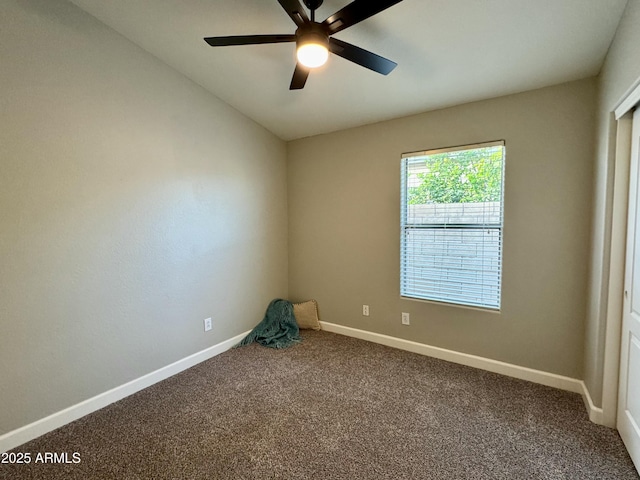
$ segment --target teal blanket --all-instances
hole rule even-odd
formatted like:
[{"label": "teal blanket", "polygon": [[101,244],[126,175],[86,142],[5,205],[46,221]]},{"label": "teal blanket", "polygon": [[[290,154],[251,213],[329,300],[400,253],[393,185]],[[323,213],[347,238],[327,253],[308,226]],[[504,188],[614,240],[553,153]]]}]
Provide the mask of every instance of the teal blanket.
[{"label": "teal blanket", "polygon": [[288,347],[301,341],[299,333],[299,329],[293,313],[293,306],[291,302],[281,299],[276,299],[271,301],[268,307],[264,318],[236,347],[252,344],[254,341],[264,346],[278,349]]}]

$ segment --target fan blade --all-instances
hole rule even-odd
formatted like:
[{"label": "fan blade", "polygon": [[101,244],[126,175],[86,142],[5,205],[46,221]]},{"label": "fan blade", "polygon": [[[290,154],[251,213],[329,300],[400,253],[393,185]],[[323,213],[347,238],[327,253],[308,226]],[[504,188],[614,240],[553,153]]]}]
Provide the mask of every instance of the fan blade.
[{"label": "fan blade", "polygon": [[339,11],[329,17],[321,24],[327,28],[329,36],[334,34],[366,19],[402,1],[403,0],[355,0]]},{"label": "fan blade", "polygon": [[294,22],[299,27],[310,21],[304,9],[298,0],[277,0]]},{"label": "fan blade", "polygon": [[376,72],[386,75],[392,71],[397,65],[397,63],[356,46],[342,41],[335,38],[330,38],[329,41],[331,52],[339,56]]},{"label": "fan blade", "polygon": [[290,42],[296,42],[296,35],[246,35],[244,36],[208,37],[203,39],[212,47],[221,46],[246,45],[257,44],[266,44]]},{"label": "fan blade", "polygon": [[310,69],[303,66],[299,63],[297,63],[294,72],[290,86],[289,90],[295,90],[304,88],[306,82],[310,72]]}]

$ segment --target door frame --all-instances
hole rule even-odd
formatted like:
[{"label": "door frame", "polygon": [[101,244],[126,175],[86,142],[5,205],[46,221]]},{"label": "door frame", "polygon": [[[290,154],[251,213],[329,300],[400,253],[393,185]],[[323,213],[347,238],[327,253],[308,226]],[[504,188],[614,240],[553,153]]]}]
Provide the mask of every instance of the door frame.
[{"label": "door frame", "polygon": [[640,77],[622,96],[611,116],[609,131],[615,146],[613,161],[613,179],[610,218],[611,226],[609,232],[610,243],[606,284],[604,321],[605,325],[603,366],[602,375],[602,414],[601,423],[612,428],[616,427],[618,396],[622,321],[627,232],[627,218],[631,153],[632,117],[632,110],[640,101]]}]

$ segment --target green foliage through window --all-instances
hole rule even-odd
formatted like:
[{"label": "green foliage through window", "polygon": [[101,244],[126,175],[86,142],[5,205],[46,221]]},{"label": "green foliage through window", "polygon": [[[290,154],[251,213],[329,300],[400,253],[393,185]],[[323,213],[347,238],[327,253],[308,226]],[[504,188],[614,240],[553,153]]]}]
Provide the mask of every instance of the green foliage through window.
[{"label": "green foliage through window", "polygon": [[412,169],[420,184],[408,188],[408,204],[473,203],[501,201],[502,189],[502,162],[503,148],[499,146],[472,149],[433,154],[423,157],[425,163],[412,161]]}]

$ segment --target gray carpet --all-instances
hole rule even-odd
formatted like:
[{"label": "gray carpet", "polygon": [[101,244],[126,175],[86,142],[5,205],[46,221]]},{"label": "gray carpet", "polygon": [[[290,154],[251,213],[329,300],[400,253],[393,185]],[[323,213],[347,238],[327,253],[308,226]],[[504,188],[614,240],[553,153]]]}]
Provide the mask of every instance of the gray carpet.
[{"label": "gray carpet", "polygon": [[28,466],[0,466],[0,478],[39,479],[510,479],[639,479],[616,431],[590,423],[579,395],[510,378],[326,332],[303,331],[304,342],[287,350],[271,350],[255,344],[225,353],[110,406],[15,449],[14,452],[79,452],[81,464],[32,464]]}]

